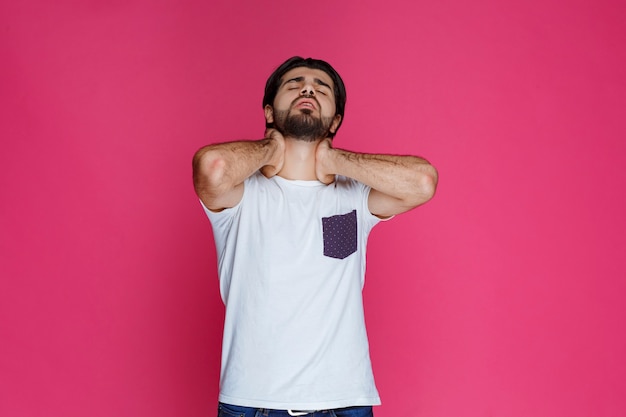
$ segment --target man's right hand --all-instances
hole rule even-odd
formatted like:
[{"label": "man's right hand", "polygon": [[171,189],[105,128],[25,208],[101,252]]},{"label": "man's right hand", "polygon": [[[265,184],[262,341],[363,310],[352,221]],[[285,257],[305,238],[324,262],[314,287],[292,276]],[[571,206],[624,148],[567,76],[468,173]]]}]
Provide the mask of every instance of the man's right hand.
[{"label": "man's right hand", "polygon": [[268,145],[272,150],[271,160],[261,168],[261,172],[265,177],[269,178],[279,173],[283,167],[285,150],[285,141],[283,135],[275,129],[269,128],[265,130],[265,137],[268,141]]}]

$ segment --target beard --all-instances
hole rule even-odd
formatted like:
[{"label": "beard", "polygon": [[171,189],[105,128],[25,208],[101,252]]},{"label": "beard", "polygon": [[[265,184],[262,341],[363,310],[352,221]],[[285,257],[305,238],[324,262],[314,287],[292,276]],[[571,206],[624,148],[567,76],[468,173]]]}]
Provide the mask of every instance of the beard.
[{"label": "beard", "polygon": [[295,114],[291,114],[289,110],[274,111],[275,121],[274,126],[283,136],[287,136],[307,142],[311,142],[328,137],[333,119],[332,117],[317,117],[313,116],[311,111],[307,109],[301,109]]}]

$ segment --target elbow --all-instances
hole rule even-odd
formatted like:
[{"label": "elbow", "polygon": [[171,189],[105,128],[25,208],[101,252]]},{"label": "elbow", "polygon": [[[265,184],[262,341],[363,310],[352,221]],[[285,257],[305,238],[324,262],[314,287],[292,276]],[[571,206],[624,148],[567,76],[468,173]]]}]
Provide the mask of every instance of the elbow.
[{"label": "elbow", "polygon": [[202,193],[219,194],[220,188],[227,188],[226,162],[224,158],[220,156],[219,152],[216,152],[209,149],[203,148],[196,153],[193,158],[193,173],[194,185],[198,194]]},{"label": "elbow", "polygon": [[416,177],[413,193],[413,202],[414,206],[418,206],[427,202],[434,197],[437,188],[438,178],[438,171],[431,165],[426,166]]},{"label": "elbow", "polygon": [[425,178],[422,180],[425,191],[429,199],[433,197],[435,194],[438,182],[438,172],[434,166],[429,165],[429,172],[424,175]]}]

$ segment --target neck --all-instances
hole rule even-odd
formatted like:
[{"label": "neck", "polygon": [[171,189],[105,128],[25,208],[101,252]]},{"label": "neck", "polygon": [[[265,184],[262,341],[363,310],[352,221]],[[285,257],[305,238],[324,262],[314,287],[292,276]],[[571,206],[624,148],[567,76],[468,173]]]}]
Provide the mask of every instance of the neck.
[{"label": "neck", "polygon": [[282,168],[278,175],[286,179],[295,180],[317,180],[315,165],[315,160],[317,146],[320,141],[309,142],[287,137],[285,137],[285,148],[284,163]]}]

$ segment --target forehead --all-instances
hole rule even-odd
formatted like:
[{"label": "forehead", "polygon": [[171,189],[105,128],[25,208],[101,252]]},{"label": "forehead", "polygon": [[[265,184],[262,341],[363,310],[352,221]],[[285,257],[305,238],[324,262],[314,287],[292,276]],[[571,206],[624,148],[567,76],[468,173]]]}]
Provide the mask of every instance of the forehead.
[{"label": "forehead", "polygon": [[334,84],[332,79],[327,73],[322,70],[304,67],[298,67],[288,71],[282,76],[281,80],[281,84],[291,79],[298,78],[302,77],[302,78],[306,79],[308,78],[313,80],[317,79],[321,81],[334,88]]}]

